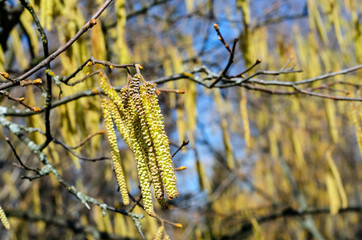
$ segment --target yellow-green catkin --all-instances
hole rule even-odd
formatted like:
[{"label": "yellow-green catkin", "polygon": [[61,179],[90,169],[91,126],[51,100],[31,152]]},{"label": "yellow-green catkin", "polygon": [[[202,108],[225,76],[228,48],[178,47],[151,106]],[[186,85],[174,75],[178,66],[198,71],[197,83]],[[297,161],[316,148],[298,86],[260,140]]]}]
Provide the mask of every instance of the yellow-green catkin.
[{"label": "yellow-green catkin", "polygon": [[0,218],[2,223],[7,230],[11,229],[10,228],[10,225],[8,220],[6,216],[4,211],[3,210],[1,206],[0,207]]},{"label": "yellow-green catkin", "polygon": [[125,112],[125,122],[130,131],[131,139],[131,150],[134,152],[136,160],[142,193],[146,212],[151,216],[155,216],[153,208],[152,197],[151,193],[147,167],[147,160],[148,156],[143,149],[141,145],[141,141],[138,137],[140,134],[140,129],[139,118],[137,114],[133,113],[132,106],[135,107],[133,102],[130,98],[128,88],[123,88],[121,91],[121,96]]},{"label": "yellow-green catkin", "polygon": [[151,103],[149,97],[147,93],[146,86],[142,85],[140,88],[140,100],[139,104],[142,105],[142,111],[144,111],[142,122],[143,124],[142,132],[146,135],[144,136],[145,142],[145,146],[149,153],[148,164],[150,172],[152,177],[155,195],[158,202],[163,208],[167,208],[167,204],[164,198],[164,188],[162,178],[160,173],[159,158],[159,145],[157,141],[160,141],[155,138],[155,134],[153,125],[158,123],[149,120],[153,118],[150,115],[149,107]]},{"label": "yellow-green catkin", "polygon": [[160,226],[157,231],[153,238],[153,240],[162,240],[163,235],[164,231],[164,227],[162,226]]},{"label": "yellow-green catkin", "polygon": [[152,195],[150,187],[150,180],[148,174],[147,166],[145,160],[140,158],[141,159],[136,159],[137,166],[139,177],[141,190],[144,204],[144,208],[147,214],[153,217],[157,216],[156,215],[154,211],[152,197]]},{"label": "yellow-green catkin", "polygon": [[165,233],[163,240],[170,240],[170,239],[169,235]]},{"label": "yellow-green catkin", "polygon": [[115,89],[110,85],[109,81],[106,76],[102,73],[101,72],[100,85],[100,86],[110,100],[112,100],[114,103],[118,108],[121,113],[125,112],[124,111],[121,98],[120,97],[117,93]]},{"label": "yellow-green catkin", "polygon": [[141,94],[145,96],[142,97],[143,101],[143,105],[145,109],[148,124],[151,130],[151,134],[155,148],[157,156],[157,160],[161,173],[162,180],[167,194],[170,200],[178,197],[178,193],[176,185],[176,177],[173,168],[169,145],[169,141],[167,136],[165,132],[164,125],[163,117],[159,106],[155,86],[151,83],[146,83],[144,88],[141,89]]},{"label": "yellow-green catkin", "polygon": [[[105,120],[108,137],[111,147],[115,170],[122,169],[120,162],[116,138],[114,131],[112,119],[125,142],[134,153],[136,160],[140,184],[145,210],[149,215],[155,217],[152,198],[151,187],[152,182],[156,199],[163,208],[167,208],[167,204],[164,195],[166,191],[169,200],[176,198],[178,194],[176,186],[176,178],[173,168],[169,146],[169,141],[165,132],[163,119],[156,94],[156,90],[153,84],[150,83],[140,86],[140,80],[142,76],[135,75],[134,77],[128,76],[128,87],[121,88],[120,96],[110,84],[106,76],[102,72],[100,81],[100,85],[108,99],[102,99],[102,107]],[[124,175],[122,170],[122,179],[117,177],[122,193],[122,188],[126,189],[126,184],[121,182],[124,180]]]},{"label": "yellow-green catkin", "polygon": [[111,113],[112,118],[121,136],[125,142],[131,149],[132,151],[131,144],[131,135],[129,128],[127,128],[125,120],[125,118],[122,119],[121,115],[116,105],[110,100],[106,100],[108,105],[108,107]]},{"label": "yellow-green catkin", "polygon": [[129,203],[129,198],[126,183],[125,177],[121,163],[119,150],[117,144],[117,140],[115,132],[111,114],[111,110],[109,108],[110,100],[106,99],[101,99],[101,104],[104,118],[106,131],[108,140],[111,148],[111,152],[112,158],[113,163],[116,174],[117,181],[120,188],[121,193],[123,200],[124,205],[128,205]]},{"label": "yellow-green catkin", "polygon": [[[167,208],[167,204],[164,198],[164,191],[159,170],[156,159],[155,153],[147,125],[146,126],[145,121],[143,107],[139,104],[143,103],[139,100],[135,100],[133,99],[131,104],[135,110],[135,108],[139,109],[131,112],[135,112],[132,117],[138,117],[133,120],[131,120],[131,124],[128,124],[130,128],[134,129],[133,133],[135,139],[138,139],[137,143],[141,143],[141,145],[137,155],[142,155],[141,157],[145,159],[149,171],[151,176],[155,195],[158,202],[163,208]],[[132,84],[132,89],[133,89],[131,94],[133,98],[136,98],[139,90],[138,85],[139,79],[133,79],[135,80],[129,79]],[[124,103],[125,109],[130,107],[126,99],[130,100],[130,96],[128,95],[128,91],[121,89],[121,95],[122,101],[127,102],[127,104]]]},{"label": "yellow-green catkin", "polygon": [[141,104],[140,105],[139,86],[139,79],[132,78],[130,79],[129,96],[129,103],[133,118],[132,121],[134,136],[138,141],[139,145],[138,151],[141,152],[143,151],[146,156],[146,159],[140,158],[141,159],[136,159],[139,177],[144,204],[144,207],[147,213],[151,216],[155,216],[153,208],[152,196],[150,188],[150,183],[148,167],[149,159],[153,157],[153,150],[152,143],[146,141],[148,138],[148,131],[147,133],[144,120],[145,114]]},{"label": "yellow-green catkin", "polygon": [[[136,158],[140,156],[142,155],[137,155],[135,151],[139,146],[139,142],[137,138],[136,139],[135,126],[138,124],[134,121],[136,120],[136,116],[133,112],[131,108],[130,97],[129,98],[128,87],[123,87],[120,92],[121,100],[123,105],[124,113],[122,117],[122,120],[127,131],[129,136],[129,140],[125,140],[125,141],[136,156]],[[144,155],[144,153],[142,152],[138,154],[140,154]],[[145,156],[142,157],[145,158]]]}]

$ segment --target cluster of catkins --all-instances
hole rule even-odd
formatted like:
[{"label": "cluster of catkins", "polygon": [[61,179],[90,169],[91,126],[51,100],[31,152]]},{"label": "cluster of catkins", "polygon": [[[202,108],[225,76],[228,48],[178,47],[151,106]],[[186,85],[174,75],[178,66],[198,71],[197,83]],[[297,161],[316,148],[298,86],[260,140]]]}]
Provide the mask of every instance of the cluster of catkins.
[{"label": "cluster of catkins", "polygon": [[145,210],[150,216],[155,216],[153,205],[151,190],[151,183],[152,183],[155,196],[158,202],[163,208],[167,208],[167,204],[164,196],[165,191],[169,200],[173,199],[178,196],[176,185],[176,179],[171,158],[168,138],[165,132],[163,118],[158,102],[156,91],[154,84],[147,82],[140,85],[140,75],[128,76],[128,86],[122,88],[119,94],[111,85],[107,78],[102,73],[100,81],[100,85],[108,98],[102,98],[102,109],[104,117],[106,130],[111,149],[113,163],[124,204],[129,204],[129,198],[124,174],[121,163],[114,126],[115,125],[120,133],[125,142],[133,152],[136,160],[140,184]]}]

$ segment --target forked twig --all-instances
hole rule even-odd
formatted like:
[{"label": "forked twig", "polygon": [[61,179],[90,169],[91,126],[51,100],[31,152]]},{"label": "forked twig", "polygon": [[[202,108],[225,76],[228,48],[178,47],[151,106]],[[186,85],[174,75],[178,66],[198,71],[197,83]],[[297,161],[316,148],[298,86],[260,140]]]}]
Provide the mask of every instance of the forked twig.
[{"label": "forked twig", "polygon": [[242,78],[246,77],[243,75],[248,72],[254,68],[256,66],[262,62],[262,60],[258,58],[259,59],[256,59],[255,63],[251,66],[242,72],[238,74],[231,77],[232,78],[236,78],[240,77]]},{"label": "forked twig", "polygon": [[5,139],[6,141],[9,145],[12,150],[13,154],[14,152],[15,157],[18,161],[20,165],[20,166],[16,164],[16,166],[18,166],[28,171],[32,171],[36,173],[36,175],[34,176],[21,176],[22,179],[29,179],[27,180],[31,181],[38,178],[42,177],[43,175],[41,174],[39,169],[27,167],[23,162],[20,157],[17,153],[15,148],[10,141],[8,137],[5,136]]},{"label": "forked twig", "polygon": [[237,43],[239,39],[237,38],[235,38],[233,42],[232,50],[231,50],[228,62],[221,74],[219,76],[209,87],[210,88],[214,87],[223,77],[226,77],[226,74],[229,69],[233,63],[234,57],[235,52],[236,44]]},{"label": "forked twig", "polygon": [[34,112],[39,112],[42,110],[38,107],[33,107],[25,103],[24,102],[25,98],[24,97],[18,98],[11,96],[9,92],[5,91],[0,91],[0,94],[6,96],[7,98],[20,104]]}]

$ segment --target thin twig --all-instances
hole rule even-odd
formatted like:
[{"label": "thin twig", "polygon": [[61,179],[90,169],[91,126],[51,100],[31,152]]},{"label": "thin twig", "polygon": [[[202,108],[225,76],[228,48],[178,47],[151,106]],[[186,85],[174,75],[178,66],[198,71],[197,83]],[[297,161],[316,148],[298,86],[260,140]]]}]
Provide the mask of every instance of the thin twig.
[{"label": "thin twig", "polygon": [[187,169],[187,167],[185,166],[181,166],[176,168],[172,169],[175,171],[182,171]]},{"label": "thin twig", "polygon": [[138,64],[115,64],[111,62],[107,61],[94,60],[93,59],[92,64],[99,64],[110,67],[111,69],[114,68],[123,68],[134,67]]},{"label": "thin twig", "polygon": [[258,58],[259,59],[256,59],[255,63],[251,66],[242,72],[238,74],[231,77],[231,78],[235,78],[240,77],[244,78],[244,74],[248,72],[254,68],[256,66],[262,62],[262,60]]},{"label": "thin twig", "polygon": [[[293,59],[293,57],[292,55],[282,67],[280,70],[281,70],[281,71],[286,69],[286,68],[290,63]],[[277,78],[281,75],[277,75],[274,79],[275,81],[279,79]],[[290,69],[294,69],[295,65],[295,64],[291,67],[290,68]]]},{"label": "thin twig", "polygon": [[27,167],[23,162],[17,153],[15,148],[10,141],[8,137],[5,136],[5,139],[7,143],[8,143],[14,154],[16,159],[17,159],[22,168],[26,170],[36,172],[34,173],[39,174],[39,170],[34,168]]},{"label": "thin twig", "polygon": [[[257,218],[256,221],[260,224],[277,220],[277,219],[291,217],[302,217],[308,215],[329,214],[330,214],[330,208],[326,207],[316,208],[308,208],[301,210],[296,210],[292,207],[288,207],[283,210],[282,211],[261,217]],[[362,212],[362,206],[351,206],[344,208],[340,208],[337,214],[340,214],[350,212]],[[228,236],[231,238],[235,237],[240,236],[241,233],[244,233],[248,231],[251,231],[253,227],[253,223],[248,223],[243,225],[239,232],[236,232],[234,236]]]},{"label": "thin twig", "polygon": [[15,79],[12,79],[7,72],[0,72],[0,75],[6,79],[7,80],[13,83],[16,83]]},{"label": "thin twig", "polygon": [[311,96],[336,100],[347,101],[362,101],[362,98],[354,97],[348,97],[334,96],[325,94],[317,93],[302,89],[296,86],[293,86],[295,90],[301,93]]},{"label": "thin twig", "polygon": [[172,222],[168,220],[158,216],[157,214],[156,218],[160,221],[164,223],[166,223],[174,226],[178,228],[182,228],[183,227],[181,223],[178,223]]},{"label": "thin twig", "polygon": [[[316,77],[298,81],[294,82],[280,81],[271,81],[256,79],[250,79],[258,75],[268,75],[263,71],[257,72],[258,74],[248,77],[248,79],[243,79],[238,82],[238,83],[245,82],[246,80],[251,83],[259,84],[264,85],[287,86],[289,86],[302,85],[312,83],[339,75],[341,75],[356,71],[360,69],[362,69],[362,64],[356,66],[345,69],[338,71],[321,75],[320,75]],[[298,70],[294,71],[285,71],[279,72],[279,74],[283,74],[295,72],[302,72],[301,70]]]},{"label": "thin twig", "polygon": [[232,50],[231,50],[229,45],[227,44],[220,31],[218,24],[214,24],[214,29],[216,30],[218,37],[218,38],[222,43],[230,54],[232,54]]},{"label": "thin twig", "polygon": [[233,62],[234,58],[235,51],[236,45],[237,41],[238,43],[238,38],[235,38],[233,42],[233,46],[231,51],[230,54],[228,62],[226,66],[222,72],[219,76],[209,87],[210,88],[214,87],[220,80],[224,77],[231,66]]},{"label": "thin twig", "polygon": [[42,110],[38,107],[33,107],[25,103],[24,102],[25,98],[24,97],[18,98],[14,97],[9,94],[9,92],[5,91],[0,91],[0,94],[5,96],[9,99],[14,101],[22,105],[30,110],[34,112],[39,112]]},{"label": "thin twig", "polygon": [[[303,71],[301,70],[285,69],[287,70],[275,71],[268,71],[264,70],[258,71],[245,78],[244,78],[237,80],[235,78],[235,82],[227,86],[237,85],[246,82],[254,83],[258,83],[258,80],[257,80],[253,78],[259,75],[269,75],[276,76],[284,74],[299,73]],[[283,84],[288,82],[278,81],[273,81],[261,80],[263,81],[267,84],[264,85],[273,85],[267,83],[274,82],[280,83],[280,85],[287,86],[291,86],[294,84],[287,85],[289,84]]]},{"label": "thin twig", "polygon": [[142,198],[142,194],[141,191],[140,191],[137,196],[138,197],[134,197],[129,193],[130,200],[131,199],[133,202],[132,206],[131,204],[130,207],[129,206],[128,211],[133,211],[133,209],[137,206],[142,207],[140,208],[144,209],[143,205],[141,203]]},{"label": "thin twig", "polygon": [[74,147],[69,147],[72,149],[76,149],[82,146],[92,138],[97,135],[104,134],[104,130],[100,130],[95,133],[90,135],[89,135],[83,140],[82,140],[80,144]]},{"label": "thin twig", "polygon": [[20,86],[25,87],[23,86],[37,85],[42,84],[42,80],[39,78],[38,78],[34,80],[24,80],[20,81]]},{"label": "thin twig", "polygon": [[93,72],[89,74],[88,74],[82,78],[75,81],[71,83],[65,83],[66,85],[71,86],[75,86],[77,84],[81,83],[87,79],[91,77],[100,73],[101,71],[102,70],[98,70],[94,72]]},{"label": "thin twig", "polygon": [[65,215],[51,214],[42,213],[42,214],[35,213],[30,210],[8,209],[4,209],[7,216],[11,218],[15,218],[23,220],[26,220],[26,222],[39,222],[39,221],[44,223],[48,226],[56,226],[62,229],[72,230],[74,234],[82,234],[95,237],[97,235],[96,239],[105,239],[122,240],[127,239],[131,240],[136,238],[130,238],[104,230],[101,230],[96,226],[92,224],[83,224],[79,221],[70,216]]},{"label": "thin twig", "polygon": [[115,64],[111,62],[107,61],[102,61],[94,59],[94,57],[90,57],[84,62],[71,74],[68,77],[64,78],[61,80],[60,81],[68,85],[68,82],[78,74],[85,66],[89,66],[93,65],[98,64],[109,67],[110,69],[117,68],[122,68],[135,67],[135,64]]},{"label": "thin twig", "polygon": [[86,161],[94,162],[99,161],[108,160],[112,158],[108,157],[103,157],[91,158],[82,156],[78,154],[70,147],[64,143],[54,138],[53,141],[56,144],[58,144],[62,146],[62,147],[68,151],[74,156],[81,160]]},{"label": "thin twig", "polygon": [[271,89],[259,87],[249,84],[242,84],[241,87],[245,87],[246,89],[256,91],[263,92],[268,94],[283,95],[295,95],[296,93],[296,91],[285,91],[277,89]]},{"label": "thin twig", "polygon": [[[79,92],[73,95],[68,96],[61,99],[53,102],[52,107],[53,108],[55,108],[59,106],[76,100],[83,97],[91,96],[95,96],[100,94],[104,94],[104,91],[100,89],[95,89],[97,88],[80,92]],[[6,116],[29,116],[34,115],[33,112],[27,111],[21,111],[11,112],[9,111],[4,114]],[[40,113],[44,111],[44,108],[40,108],[40,109],[41,110],[36,113]],[[115,87],[116,90],[119,90],[123,87]]]},{"label": "thin twig", "polygon": [[90,61],[94,60],[93,57],[91,57],[88,59],[83,63],[71,74],[67,77],[61,80],[61,82],[65,83],[66,85],[70,80],[70,79],[74,78],[85,66],[87,66]]},{"label": "thin twig", "polygon": [[172,154],[172,159],[185,145],[186,147],[189,143],[189,140],[183,140],[182,144],[181,144],[177,150]]}]

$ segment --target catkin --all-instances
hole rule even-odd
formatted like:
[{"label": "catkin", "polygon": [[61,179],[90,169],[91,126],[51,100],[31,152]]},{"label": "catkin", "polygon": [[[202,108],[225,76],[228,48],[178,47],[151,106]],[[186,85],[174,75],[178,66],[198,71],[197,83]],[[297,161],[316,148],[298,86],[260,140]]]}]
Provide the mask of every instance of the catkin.
[{"label": "catkin", "polygon": [[178,193],[176,185],[176,177],[173,168],[171,156],[169,146],[169,141],[164,128],[164,123],[160,108],[158,104],[158,100],[156,94],[156,89],[152,83],[146,83],[146,85],[141,89],[141,93],[143,102],[143,106],[145,107],[146,116],[148,124],[151,130],[151,137],[152,137],[157,156],[158,165],[161,171],[161,175],[164,186],[169,199],[173,199],[178,197]]},{"label": "catkin", "polygon": [[[140,116],[140,129],[139,133],[137,137],[139,139],[143,139],[142,144],[143,142],[143,150],[147,153],[148,159],[147,164],[148,162],[148,168],[151,176],[155,194],[156,199],[163,208],[167,208],[167,204],[164,198],[164,189],[160,172],[159,166],[156,158],[156,154],[157,150],[154,144],[153,134],[150,132],[152,131],[148,123],[147,119],[147,115],[145,111],[145,107],[143,104],[143,95],[138,94],[137,96],[134,96],[135,101],[135,105],[138,116]],[[139,88],[144,88],[144,85]],[[133,80],[137,82],[137,79]]]},{"label": "catkin", "polygon": [[123,119],[117,107],[112,101],[108,100],[107,103],[113,120],[121,136],[124,140],[127,145],[132,149],[131,146],[131,134],[129,128],[127,128],[126,124],[125,120],[126,122],[125,115]]},{"label": "catkin", "polygon": [[122,166],[121,164],[120,155],[117,144],[117,140],[115,132],[111,115],[111,111],[109,107],[110,103],[110,100],[106,99],[101,99],[102,110],[103,112],[108,141],[109,141],[111,149],[111,154],[114,167],[116,174],[117,181],[120,188],[121,193],[123,200],[124,205],[128,205],[129,203],[129,199],[127,187],[125,178]]},{"label": "catkin", "polygon": [[116,137],[113,126],[112,118],[117,128],[125,142],[133,152],[135,156],[145,211],[151,216],[155,217],[150,183],[152,183],[156,199],[163,208],[168,208],[164,195],[165,190],[169,200],[176,198],[178,194],[176,186],[176,179],[172,163],[169,146],[169,142],[164,127],[164,123],[157,97],[154,85],[150,83],[146,83],[140,86],[140,80],[141,76],[135,75],[134,77],[128,76],[128,87],[122,88],[119,95],[111,85],[103,73],[99,84],[109,99],[107,100],[102,100],[102,106],[106,127],[111,148],[112,157],[116,171],[121,171],[122,175],[117,176],[123,198],[125,199],[122,190],[127,191],[122,168],[120,163],[119,154]]},{"label": "catkin", "polygon": [[162,207],[166,207],[167,205],[163,199],[163,188],[159,171],[157,164],[156,159],[155,151],[153,147],[153,143],[151,137],[146,120],[145,112],[140,98],[139,89],[139,79],[133,77],[130,81],[130,88],[129,92],[130,98],[130,104],[133,114],[138,117],[133,120],[135,132],[135,136],[139,141],[142,149],[146,156],[146,162],[148,171],[151,176],[156,198]]},{"label": "catkin", "polygon": [[148,214],[152,216],[156,216],[153,209],[152,195],[150,189],[150,184],[147,165],[147,161],[148,155],[143,149],[141,145],[143,141],[142,136],[140,140],[141,128],[139,123],[140,121],[139,116],[135,112],[135,105],[130,96],[129,92],[127,88],[123,88],[121,91],[121,97],[125,111],[129,114],[125,114],[125,124],[129,129],[131,138],[130,145],[131,149],[134,153],[136,160],[138,172],[145,209]]},{"label": "catkin", "polygon": [[100,85],[103,90],[109,99],[113,101],[116,106],[118,107],[120,112],[123,113],[124,111],[121,98],[120,97],[117,93],[115,89],[110,85],[109,81],[104,74],[101,74],[100,83]]},{"label": "catkin", "polygon": [[155,213],[153,208],[152,195],[150,187],[150,184],[148,172],[146,162],[141,158],[136,159],[136,160],[138,172],[140,183],[141,190],[144,204],[144,208],[148,215],[155,217]]},{"label": "catkin", "polygon": [[162,226],[160,226],[155,234],[153,238],[153,240],[162,240],[163,235],[164,231],[164,227]]},{"label": "catkin", "polygon": [[6,229],[8,230],[10,229],[10,225],[8,220],[6,216],[4,211],[3,210],[1,206],[0,207],[0,219]]}]

